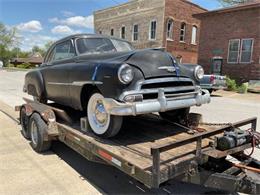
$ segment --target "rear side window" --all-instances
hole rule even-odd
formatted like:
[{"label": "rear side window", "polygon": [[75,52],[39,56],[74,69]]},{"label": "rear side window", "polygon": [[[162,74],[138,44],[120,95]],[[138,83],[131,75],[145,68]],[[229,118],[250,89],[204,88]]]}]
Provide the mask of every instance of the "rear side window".
[{"label": "rear side window", "polygon": [[73,46],[70,40],[65,42],[64,42],[56,45],[54,51],[53,61],[61,60],[70,58],[75,56],[75,54]]},{"label": "rear side window", "polygon": [[46,62],[49,63],[55,61],[66,59],[67,59],[71,58],[75,56],[75,51],[73,46],[70,40],[69,40],[62,43],[57,44],[52,50],[48,56]]}]

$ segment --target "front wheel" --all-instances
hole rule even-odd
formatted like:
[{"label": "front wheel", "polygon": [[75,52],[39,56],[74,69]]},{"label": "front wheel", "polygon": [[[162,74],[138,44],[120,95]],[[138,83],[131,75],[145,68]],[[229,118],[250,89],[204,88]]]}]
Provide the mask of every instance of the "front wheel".
[{"label": "front wheel", "polygon": [[122,124],[122,116],[117,116],[111,115],[107,113],[104,106],[102,102],[103,96],[98,92],[94,92],[90,97],[87,108],[87,115],[90,127],[95,134],[101,137],[108,138],[112,137],[116,135],[117,135],[121,128]]},{"label": "front wheel", "polygon": [[190,112],[190,108],[181,108],[183,109],[174,110],[165,112],[161,112],[159,113],[160,115],[163,119],[178,123],[183,124],[185,124],[187,122],[189,113]]}]

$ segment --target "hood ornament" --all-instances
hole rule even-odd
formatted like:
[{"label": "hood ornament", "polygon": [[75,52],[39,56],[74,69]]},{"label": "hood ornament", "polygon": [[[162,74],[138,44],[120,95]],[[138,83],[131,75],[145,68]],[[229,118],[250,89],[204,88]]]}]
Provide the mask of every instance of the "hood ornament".
[{"label": "hood ornament", "polygon": [[157,68],[160,70],[165,70],[171,73],[176,72],[176,68],[173,66],[162,66]]}]

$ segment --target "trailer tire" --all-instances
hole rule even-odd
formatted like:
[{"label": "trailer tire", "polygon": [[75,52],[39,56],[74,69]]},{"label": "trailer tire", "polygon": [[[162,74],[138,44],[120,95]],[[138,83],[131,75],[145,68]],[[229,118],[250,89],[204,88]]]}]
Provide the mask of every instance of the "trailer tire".
[{"label": "trailer tire", "polygon": [[28,130],[29,126],[29,118],[26,114],[26,110],[25,107],[22,107],[20,110],[20,123],[22,128],[21,132],[23,136],[25,139],[30,140],[30,136],[29,129]]},{"label": "trailer tire", "polygon": [[108,138],[113,137],[118,134],[121,128],[123,119],[122,116],[116,116],[106,113],[102,100],[104,98],[98,91],[94,91],[90,97],[88,101],[87,109],[87,113],[88,121],[93,133],[101,137]]},{"label": "trailer tire", "polygon": [[180,123],[181,124],[185,124],[187,122],[189,113],[190,112],[190,108],[181,108],[183,109],[174,110],[165,112],[161,112],[159,113],[160,115],[163,119],[168,120],[172,122]]},{"label": "trailer tire", "polygon": [[51,145],[51,141],[49,140],[45,140],[44,137],[46,137],[47,133],[47,130],[48,126],[38,113],[35,113],[30,117],[29,128],[31,140],[31,143],[30,143],[32,147],[36,152],[41,153],[46,151],[50,149]]}]

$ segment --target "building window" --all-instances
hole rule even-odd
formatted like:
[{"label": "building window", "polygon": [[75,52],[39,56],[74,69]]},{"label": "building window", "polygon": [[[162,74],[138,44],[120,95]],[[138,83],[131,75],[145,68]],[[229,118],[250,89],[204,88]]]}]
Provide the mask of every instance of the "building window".
[{"label": "building window", "polygon": [[253,47],[253,39],[242,39],[241,46],[240,63],[249,63],[251,62]]},{"label": "building window", "polygon": [[100,29],[99,34],[102,34],[102,31]]},{"label": "building window", "polygon": [[181,25],[180,34],[180,42],[185,42],[185,38],[186,28],[186,23],[182,23]]},{"label": "building window", "polygon": [[136,23],[133,27],[133,41],[137,41],[138,39],[138,35],[139,27]]},{"label": "building window", "polygon": [[114,36],[114,29],[111,29],[110,34],[112,36]]},{"label": "building window", "polygon": [[121,38],[124,39],[125,39],[125,26],[121,27]]},{"label": "building window", "polygon": [[232,39],[234,40],[230,40],[229,43],[228,59],[228,63],[238,63],[239,54],[240,44],[240,39]]},{"label": "building window", "polygon": [[150,25],[149,38],[151,40],[155,40],[156,38],[156,28],[157,24],[156,21],[151,21]]},{"label": "building window", "polygon": [[196,45],[197,43],[197,26],[193,26],[192,28],[192,32],[191,43],[192,44]]},{"label": "building window", "polygon": [[173,40],[173,29],[174,21],[171,19],[169,19],[167,23],[167,39],[169,40]]}]

